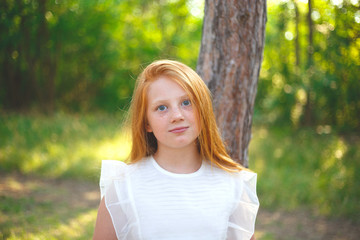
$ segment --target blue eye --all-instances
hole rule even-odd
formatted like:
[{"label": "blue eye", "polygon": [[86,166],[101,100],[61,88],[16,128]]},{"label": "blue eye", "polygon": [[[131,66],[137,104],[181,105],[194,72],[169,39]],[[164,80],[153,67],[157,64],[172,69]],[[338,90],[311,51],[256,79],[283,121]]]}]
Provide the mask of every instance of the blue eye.
[{"label": "blue eye", "polygon": [[168,108],[166,106],[162,105],[161,105],[157,107],[157,110],[160,111],[164,111]]},{"label": "blue eye", "polygon": [[185,106],[190,106],[191,104],[190,100],[186,100],[182,102],[182,105]]}]

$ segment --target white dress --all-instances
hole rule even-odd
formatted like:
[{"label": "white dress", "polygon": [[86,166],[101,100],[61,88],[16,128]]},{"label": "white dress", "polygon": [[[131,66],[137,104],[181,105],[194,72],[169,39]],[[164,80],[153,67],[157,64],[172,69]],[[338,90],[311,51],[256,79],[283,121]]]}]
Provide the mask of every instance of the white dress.
[{"label": "white dress", "polygon": [[256,174],[248,171],[243,171],[236,173],[230,173],[211,165],[204,160],[198,171],[188,174],[178,174],[167,171],[158,165],[153,157],[149,157],[129,166],[122,162],[113,160],[103,160],[102,165],[100,181],[101,197],[105,196],[105,204],[111,216],[115,231],[118,239],[151,240],[181,240],[217,240],[228,239],[246,240],[250,239],[254,232],[255,221],[259,203],[256,193]]}]

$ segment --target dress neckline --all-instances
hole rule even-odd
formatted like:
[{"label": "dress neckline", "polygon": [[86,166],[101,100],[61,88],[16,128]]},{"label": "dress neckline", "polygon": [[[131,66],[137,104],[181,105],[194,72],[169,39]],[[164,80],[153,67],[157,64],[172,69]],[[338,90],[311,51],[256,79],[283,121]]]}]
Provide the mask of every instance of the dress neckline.
[{"label": "dress neckline", "polygon": [[153,157],[154,156],[150,156],[150,160],[155,168],[156,169],[160,172],[166,175],[176,178],[188,178],[195,177],[199,175],[204,171],[205,165],[204,161],[202,161],[200,168],[194,172],[190,173],[177,173],[171,172],[165,169],[159,165]]}]

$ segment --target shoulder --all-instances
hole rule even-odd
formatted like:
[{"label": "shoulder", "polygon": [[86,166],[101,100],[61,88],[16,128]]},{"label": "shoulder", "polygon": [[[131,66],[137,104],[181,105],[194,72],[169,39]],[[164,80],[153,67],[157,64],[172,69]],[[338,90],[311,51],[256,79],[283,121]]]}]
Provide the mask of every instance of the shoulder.
[{"label": "shoulder", "polygon": [[248,170],[242,170],[236,174],[234,178],[235,182],[235,196],[237,200],[238,201],[252,205],[257,208],[258,208],[259,205],[259,201],[257,195],[256,187],[257,181],[257,174]]},{"label": "shoulder", "polygon": [[235,190],[239,194],[245,190],[247,191],[245,192],[252,192],[256,195],[257,174],[247,169],[242,170],[238,171],[232,172],[227,171],[209,163],[208,163],[206,169],[207,167],[207,173],[212,175],[210,176],[220,178],[225,181],[229,181],[231,185]]},{"label": "shoulder", "polygon": [[206,161],[206,171],[209,173],[214,174],[225,177],[226,178],[231,178],[236,181],[247,182],[256,182],[257,174],[247,169],[231,172],[220,168],[214,164],[212,164]]},{"label": "shoulder", "polygon": [[135,163],[127,164],[121,161],[115,160],[102,160],[101,170],[100,181],[101,199],[102,198],[107,190],[114,181],[120,182],[124,182],[125,181],[136,172],[140,171],[140,173],[143,169],[147,158],[145,158]]},{"label": "shoulder", "polygon": [[102,160],[101,169],[101,178],[113,178],[124,173],[127,169],[128,165],[125,163],[121,161],[115,160]]},{"label": "shoulder", "polygon": [[257,174],[247,169],[245,169],[238,172],[233,173],[229,173],[231,174],[236,186],[239,187],[245,187],[251,189],[251,190],[256,192]]},{"label": "shoulder", "polygon": [[253,172],[249,170],[245,169],[246,170],[241,170],[241,171],[237,173],[237,178],[246,183],[247,184],[254,185],[254,186],[256,185],[257,177],[257,173]]},{"label": "shoulder", "polygon": [[256,182],[257,174],[246,169],[234,174],[235,186],[234,204],[233,208],[232,213],[229,219],[228,238],[231,239],[250,239],[253,235],[255,228],[255,222],[258,210],[260,205],[259,200],[256,193]]},{"label": "shoulder", "polygon": [[103,197],[106,191],[109,187],[113,180],[123,178],[128,169],[128,165],[125,163],[121,161],[113,160],[102,160],[101,170],[100,181],[100,185],[101,197]]}]

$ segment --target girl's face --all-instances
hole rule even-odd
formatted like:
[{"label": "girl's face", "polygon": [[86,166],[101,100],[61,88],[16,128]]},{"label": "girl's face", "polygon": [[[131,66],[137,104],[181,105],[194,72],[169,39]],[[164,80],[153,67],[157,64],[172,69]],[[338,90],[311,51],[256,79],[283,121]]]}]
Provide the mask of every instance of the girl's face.
[{"label": "girl's face", "polygon": [[176,149],[190,147],[196,147],[196,140],[199,135],[200,131],[198,111],[192,103],[184,89],[174,81],[165,76],[161,76],[149,85],[147,96],[148,101],[147,110],[147,118],[148,124],[145,129],[149,132],[153,132],[157,140],[158,145],[158,149]]}]

